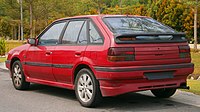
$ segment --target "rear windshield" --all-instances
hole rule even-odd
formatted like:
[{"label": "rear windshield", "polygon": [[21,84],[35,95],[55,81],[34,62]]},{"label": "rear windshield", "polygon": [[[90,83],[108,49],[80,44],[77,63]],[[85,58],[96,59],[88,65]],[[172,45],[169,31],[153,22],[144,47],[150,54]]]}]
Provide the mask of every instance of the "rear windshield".
[{"label": "rear windshield", "polygon": [[113,33],[128,33],[126,34],[133,33],[175,33],[176,31],[169,27],[162,24],[155,20],[151,18],[143,17],[106,17],[103,19],[106,25],[110,28]]}]

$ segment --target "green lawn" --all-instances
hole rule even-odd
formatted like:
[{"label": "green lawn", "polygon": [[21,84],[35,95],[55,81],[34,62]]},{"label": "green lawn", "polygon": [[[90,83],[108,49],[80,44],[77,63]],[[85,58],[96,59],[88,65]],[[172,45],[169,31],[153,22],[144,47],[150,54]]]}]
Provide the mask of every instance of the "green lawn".
[{"label": "green lawn", "polygon": [[[189,87],[190,85],[190,90],[183,90],[185,91],[192,92],[192,93],[200,95],[200,81],[198,80],[187,80],[187,83]],[[193,74],[196,75],[200,75],[200,52],[197,53],[191,52],[192,62],[194,63],[195,67]]]},{"label": "green lawn", "polygon": [[[19,46],[23,44],[23,42],[21,41],[6,41],[6,53],[12,49]],[[6,58],[7,57],[0,57],[0,62],[5,62]]]},{"label": "green lawn", "polygon": [[190,85],[190,89],[189,90],[185,90],[183,91],[191,92],[195,94],[200,95],[200,81],[198,80],[189,80],[188,78],[187,83],[189,87]]},{"label": "green lawn", "polygon": [[5,62],[6,61],[6,57],[0,57],[0,63],[3,62]]},{"label": "green lawn", "polygon": [[192,62],[193,62],[195,66],[195,70],[194,70],[193,74],[200,75],[200,52],[197,53],[191,52]]},{"label": "green lawn", "polygon": [[23,42],[21,41],[6,41],[6,52],[10,51],[10,50],[23,44]]}]

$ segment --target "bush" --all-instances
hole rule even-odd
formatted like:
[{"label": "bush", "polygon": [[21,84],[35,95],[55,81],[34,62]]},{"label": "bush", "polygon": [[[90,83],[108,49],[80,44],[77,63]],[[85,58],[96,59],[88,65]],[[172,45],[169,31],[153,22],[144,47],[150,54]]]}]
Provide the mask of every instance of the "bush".
[{"label": "bush", "polygon": [[6,43],[4,39],[0,39],[0,56],[4,56],[6,51]]}]

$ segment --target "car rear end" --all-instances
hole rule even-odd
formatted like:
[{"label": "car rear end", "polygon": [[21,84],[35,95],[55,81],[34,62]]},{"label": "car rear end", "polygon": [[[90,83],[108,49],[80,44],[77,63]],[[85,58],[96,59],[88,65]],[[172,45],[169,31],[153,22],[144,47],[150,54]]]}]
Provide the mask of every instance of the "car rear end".
[{"label": "car rear end", "polygon": [[185,34],[177,32],[170,28],[152,19],[147,17],[127,16],[107,16],[101,18],[103,24],[102,24],[110,35],[113,35],[110,37],[111,43],[110,48],[106,50],[107,54],[107,59],[101,65],[95,66],[96,76],[100,83],[101,92],[103,96],[113,96],[126,93],[135,91],[150,90],[166,88],[187,88],[186,79],[189,74],[193,72],[194,66],[191,62],[190,49],[187,42],[185,38]]}]

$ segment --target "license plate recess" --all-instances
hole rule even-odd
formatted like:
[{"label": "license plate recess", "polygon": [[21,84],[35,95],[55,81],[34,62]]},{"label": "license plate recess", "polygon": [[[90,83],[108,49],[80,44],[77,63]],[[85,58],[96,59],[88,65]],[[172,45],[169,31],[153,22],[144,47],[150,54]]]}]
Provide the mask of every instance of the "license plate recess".
[{"label": "license plate recess", "polygon": [[174,77],[173,73],[174,75],[174,71],[165,71],[163,72],[150,72],[144,73],[144,75],[148,80],[152,80],[163,79],[169,79],[174,78]]}]

